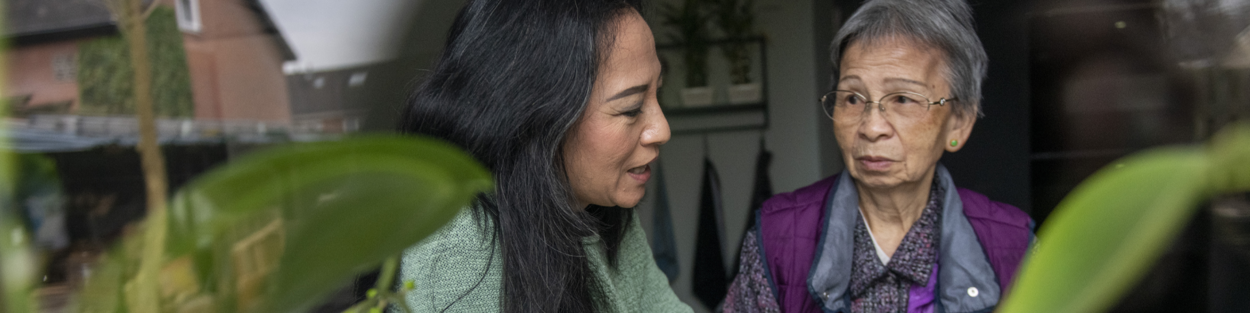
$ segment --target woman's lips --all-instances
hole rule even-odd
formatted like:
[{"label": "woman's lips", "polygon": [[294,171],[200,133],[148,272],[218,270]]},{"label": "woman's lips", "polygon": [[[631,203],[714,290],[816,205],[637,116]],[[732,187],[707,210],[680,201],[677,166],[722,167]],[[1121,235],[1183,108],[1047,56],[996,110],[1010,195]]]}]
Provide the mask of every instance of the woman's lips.
[{"label": "woman's lips", "polygon": [[651,175],[651,172],[649,164],[642,166],[638,167],[628,170],[627,173],[633,178],[640,182],[645,184],[649,179]]},{"label": "woman's lips", "polygon": [[887,158],[881,157],[860,157],[856,159],[860,164],[863,168],[869,171],[886,171],[895,161]]}]

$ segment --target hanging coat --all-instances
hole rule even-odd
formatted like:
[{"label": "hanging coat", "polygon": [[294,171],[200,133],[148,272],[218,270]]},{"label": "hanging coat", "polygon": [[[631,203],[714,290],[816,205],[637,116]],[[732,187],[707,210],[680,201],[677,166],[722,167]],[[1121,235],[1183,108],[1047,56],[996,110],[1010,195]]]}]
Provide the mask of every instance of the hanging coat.
[{"label": "hanging coat", "polygon": [[677,279],[680,273],[677,252],[664,175],[660,164],[656,161],[655,174],[657,187],[655,206],[653,218],[653,230],[651,246],[655,261],[660,270],[666,275],[670,284]]},{"label": "hanging coat", "polygon": [[717,173],[710,159],[705,158],[705,171],[702,184],[699,211],[699,223],[697,227],[697,233],[692,286],[693,292],[697,299],[708,308],[714,308],[722,301],[727,292],[729,282],[723,256],[723,237],[721,192]]}]

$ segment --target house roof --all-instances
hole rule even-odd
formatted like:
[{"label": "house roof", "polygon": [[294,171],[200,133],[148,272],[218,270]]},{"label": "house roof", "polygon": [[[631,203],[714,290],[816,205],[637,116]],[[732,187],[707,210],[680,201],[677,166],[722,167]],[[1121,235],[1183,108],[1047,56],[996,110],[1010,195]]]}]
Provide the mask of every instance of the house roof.
[{"label": "house roof", "polygon": [[63,36],[78,33],[116,32],[113,17],[105,6],[103,0],[7,0],[7,6],[5,32],[5,37],[13,38],[18,43],[46,35],[58,35]]},{"label": "house roof", "polygon": [[[5,20],[4,37],[11,38],[18,44],[33,42],[109,34],[116,32],[116,23],[105,4],[105,0],[7,0],[7,9]],[[259,0],[245,0],[244,3],[251,9],[262,26],[262,32],[273,35],[285,61],[294,60],[297,56]],[[145,7],[154,0],[142,0]]]},{"label": "house roof", "polygon": [[287,74],[287,87],[292,113],[297,120],[303,117],[331,114],[358,113],[367,109],[363,104],[369,88],[364,88],[369,82],[370,76],[385,70],[386,63],[374,63],[347,68],[315,72]]},{"label": "house roof", "polygon": [[285,61],[291,61],[296,59],[296,55],[284,36],[271,17],[266,8],[259,0],[247,0],[248,7],[256,14],[257,18],[263,27],[262,31],[267,34],[273,35]]}]

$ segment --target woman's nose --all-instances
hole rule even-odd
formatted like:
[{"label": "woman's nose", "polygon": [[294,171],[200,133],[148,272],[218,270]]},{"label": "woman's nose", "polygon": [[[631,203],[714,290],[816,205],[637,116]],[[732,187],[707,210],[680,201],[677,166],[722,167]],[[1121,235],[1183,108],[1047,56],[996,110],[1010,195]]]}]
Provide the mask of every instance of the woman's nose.
[{"label": "woman's nose", "polygon": [[668,122],[661,109],[657,104],[655,110],[656,114],[653,114],[648,124],[649,124],[642,134],[642,145],[664,145],[671,137],[671,133]]},{"label": "woman's nose", "polygon": [[870,141],[876,141],[880,139],[889,138],[894,132],[893,126],[886,117],[886,113],[880,103],[867,103],[868,107],[862,120],[859,129],[860,135]]}]

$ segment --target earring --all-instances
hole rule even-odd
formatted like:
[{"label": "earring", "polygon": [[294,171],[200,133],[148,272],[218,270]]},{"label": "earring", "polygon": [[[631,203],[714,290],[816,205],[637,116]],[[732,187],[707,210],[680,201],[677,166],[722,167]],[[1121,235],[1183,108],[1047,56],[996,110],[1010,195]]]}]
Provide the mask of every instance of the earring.
[{"label": "earring", "polygon": [[954,139],[953,139],[950,141],[950,145],[953,147],[957,146],[958,144],[958,140]]}]

